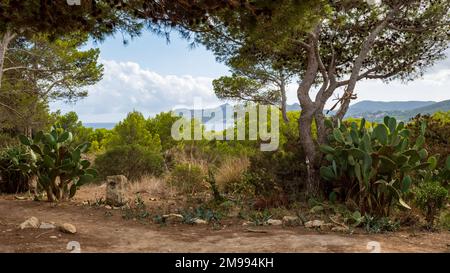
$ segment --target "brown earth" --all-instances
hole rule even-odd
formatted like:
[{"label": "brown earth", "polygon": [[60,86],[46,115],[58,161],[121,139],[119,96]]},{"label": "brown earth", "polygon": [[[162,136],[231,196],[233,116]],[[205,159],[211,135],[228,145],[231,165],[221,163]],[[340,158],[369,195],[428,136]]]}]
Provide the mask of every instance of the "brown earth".
[{"label": "brown earth", "polygon": [[[76,201],[54,205],[46,202],[38,202],[27,200],[14,200],[14,196],[0,196],[0,252],[71,252],[67,248],[68,243],[72,241],[79,242],[82,252],[370,252],[372,248],[368,247],[368,243],[374,241],[380,244],[381,252],[450,252],[450,232],[418,232],[406,231],[384,234],[347,234],[309,230],[302,227],[254,227],[251,232],[239,223],[227,226],[214,227],[210,225],[204,226],[192,226],[183,224],[163,226],[149,222],[145,224],[136,221],[123,219],[121,210],[110,210],[100,207],[84,206]],[[77,227],[78,232],[73,235],[63,233],[57,230],[28,229],[22,230],[18,229],[18,225],[32,215],[45,222],[72,223]],[[265,233],[255,233],[254,230],[260,230]]]}]

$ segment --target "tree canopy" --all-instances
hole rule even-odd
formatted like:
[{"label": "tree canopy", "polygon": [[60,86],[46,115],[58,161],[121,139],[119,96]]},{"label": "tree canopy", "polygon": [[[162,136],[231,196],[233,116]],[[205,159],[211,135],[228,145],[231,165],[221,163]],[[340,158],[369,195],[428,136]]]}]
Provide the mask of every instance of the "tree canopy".
[{"label": "tree canopy", "polygon": [[[326,132],[324,110],[326,102],[338,91],[344,89],[344,94],[339,98],[340,106],[337,111],[336,119],[343,119],[351,100],[356,98],[356,83],[363,79],[380,79],[386,81],[397,79],[408,81],[421,76],[425,70],[444,57],[449,44],[450,18],[450,2],[443,0],[389,0],[373,3],[366,1],[336,0],[334,1],[317,1],[313,3],[294,1],[281,1],[275,6],[271,6],[271,16],[247,16],[247,12],[228,10],[214,16],[206,23],[195,28],[196,40],[214,52],[218,60],[228,65],[233,73],[232,77],[226,77],[215,81],[215,90],[219,97],[235,99],[272,102],[274,98],[281,98],[283,94],[282,88],[276,88],[273,93],[268,91],[273,83],[269,78],[279,79],[280,72],[287,76],[286,82],[295,79],[299,81],[297,94],[302,110],[300,118],[300,128],[301,142],[306,152],[306,160],[311,166],[312,171],[319,162],[316,143],[326,143]],[[313,122],[317,124],[318,136],[317,141],[312,137],[311,128]],[[317,192],[317,182],[314,190],[311,185],[311,191]]]}]

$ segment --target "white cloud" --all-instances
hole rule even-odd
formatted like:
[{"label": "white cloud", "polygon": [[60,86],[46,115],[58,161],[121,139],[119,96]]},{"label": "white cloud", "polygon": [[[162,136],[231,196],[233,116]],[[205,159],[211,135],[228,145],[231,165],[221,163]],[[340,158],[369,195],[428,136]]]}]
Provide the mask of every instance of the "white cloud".
[{"label": "white cloud", "polygon": [[153,115],[162,111],[167,111],[178,105],[182,106],[192,107],[195,97],[200,97],[204,107],[211,107],[220,104],[213,91],[212,86],[212,78],[202,77],[164,75],[142,68],[139,64],[131,62],[121,62],[102,60],[105,69],[103,80],[89,88],[89,96],[73,105],[64,104],[60,102],[52,103],[52,110],[60,109],[64,112],[71,111],[76,111],[80,117],[85,122],[113,122],[118,121],[124,118],[129,111],[136,110],[141,111],[146,116]]},{"label": "white cloud", "polygon": [[[83,122],[115,122],[123,119],[128,112],[135,110],[141,111],[145,116],[154,115],[162,111],[168,111],[175,108],[192,108],[196,98],[201,98],[203,108],[214,107],[224,102],[217,99],[213,91],[212,84],[213,78],[204,77],[162,75],[144,68],[133,62],[120,62],[108,60],[103,60],[105,71],[103,80],[89,88],[89,96],[74,105],[69,105],[59,102],[50,104],[52,111],[60,109],[64,112],[76,111]],[[369,80],[358,82],[356,90],[358,97],[353,103],[364,100],[395,101],[419,100],[426,101],[440,101],[450,99],[450,57],[439,62],[422,78],[406,84],[396,81],[386,84],[377,80]],[[288,103],[298,103],[296,92],[297,85],[293,84],[288,87]],[[331,98],[327,104],[327,108],[331,107],[335,102]],[[197,104],[195,108],[199,108]]]}]

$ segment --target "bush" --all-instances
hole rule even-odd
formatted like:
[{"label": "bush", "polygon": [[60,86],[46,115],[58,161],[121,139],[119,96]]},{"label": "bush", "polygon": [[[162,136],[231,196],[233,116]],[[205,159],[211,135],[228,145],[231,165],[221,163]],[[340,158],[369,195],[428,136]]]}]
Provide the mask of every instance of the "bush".
[{"label": "bush", "polygon": [[424,211],[429,227],[433,226],[435,218],[444,206],[448,196],[448,192],[445,188],[441,186],[439,182],[431,181],[422,183],[418,186],[415,192],[416,196],[416,204]]},{"label": "bush", "polygon": [[186,193],[194,194],[206,189],[205,181],[206,175],[200,166],[195,164],[189,163],[178,163],[171,172],[168,181],[171,185],[175,187],[180,191]]},{"label": "bush", "polygon": [[425,137],[425,142],[424,147],[432,154],[439,154],[443,156],[438,157],[438,167],[441,168],[445,162],[446,158],[445,154],[446,155],[450,154],[450,111],[448,112],[438,112],[431,116],[429,115],[419,115],[412,119],[410,123],[408,123],[407,127],[411,132],[411,140],[414,141],[420,136],[420,130],[421,124],[425,122],[427,125],[427,129],[424,135]]},{"label": "bush", "polygon": [[131,180],[137,180],[148,175],[160,175],[163,171],[163,157],[157,152],[144,146],[138,145],[124,145],[114,147],[106,151],[105,153],[98,156],[95,161],[95,165],[99,172],[100,178],[104,179],[108,176],[115,175],[124,175]]},{"label": "bush", "polygon": [[24,164],[30,164],[33,160],[33,159],[29,151],[23,146],[13,146],[6,149],[0,153],[0,192],[7,193],[15,193],[24,192],[29,190],[29,182],[30,173],[24,172],[19,168]]}]

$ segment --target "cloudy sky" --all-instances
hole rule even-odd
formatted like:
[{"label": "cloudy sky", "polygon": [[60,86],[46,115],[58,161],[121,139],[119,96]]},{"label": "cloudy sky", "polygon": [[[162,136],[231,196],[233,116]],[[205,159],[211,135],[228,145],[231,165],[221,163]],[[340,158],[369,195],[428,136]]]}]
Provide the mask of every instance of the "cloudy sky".
[{"label": "cloudy sky", "polygon": [[[116,122],[124,118],[128,112],[135,110],[141,111],[147,116],[176,108],[193,107],[195,98],[201,98],[203,107],[212,107],[224,103],[216,98],[212,89],[212,80],[228,73],[227,67],[215,61],[214,55],[202,47],[191,49],[186,41],[173,37],[170,44],[166,43],[165,39],[154,36],[150,34],[146,34],[123,46],[122,37],[110,38],[100,44],[91,43],[86,47],[98,47],[101,51],[100,57],[105,69],[103,80],[95,85],[88,88],[89,96],[75,104],[67,104],[60,102],[52,103],[50,108],[54,111],[61,108],[62,112],[76,111],[83,122]],[[363,100],[396,101],[421,100],[440,101],[450,99],[450,57],[439,63],[428,72],[424,77],[406,85],[399,82],[393,82],[387,85],[378,81],[369,81],[359,82],[357,87],[358,98],[355,102]],[[288,103],[296,103],[296,85],[289,86]]]}]

